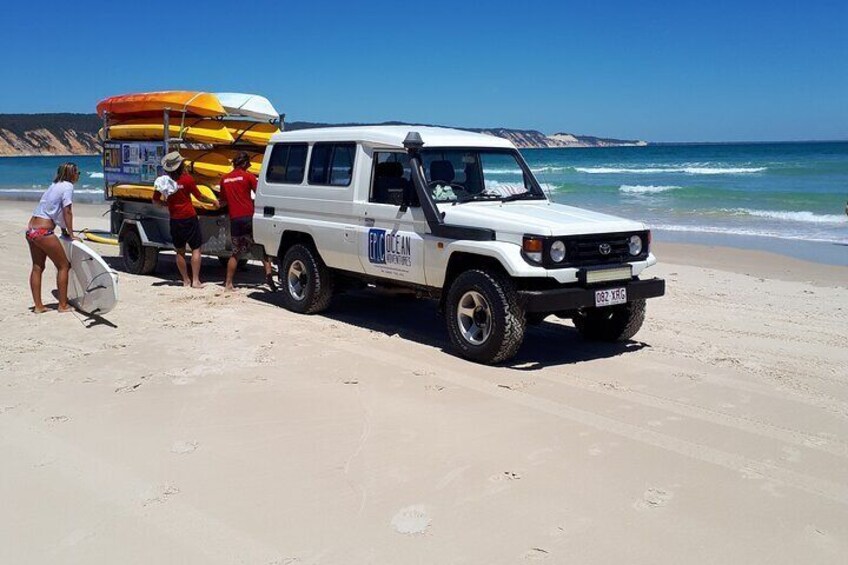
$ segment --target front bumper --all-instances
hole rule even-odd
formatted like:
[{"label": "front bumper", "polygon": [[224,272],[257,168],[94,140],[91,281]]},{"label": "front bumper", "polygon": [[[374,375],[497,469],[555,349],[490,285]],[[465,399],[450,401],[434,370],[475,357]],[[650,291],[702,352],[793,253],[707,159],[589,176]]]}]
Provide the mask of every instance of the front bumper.
[{"label": "front bumper", "polygon": [[527,312],[546,312],[550,313],[595,306],[595,291],[610,288],[626,288],[628,301],[652,298],[665,295],[665,281],[659,277],[646,280],[621,281],[589,286],[576,286],[567,288],[547,290],[528,290],[518,291],[519,296],[523,302]]}]

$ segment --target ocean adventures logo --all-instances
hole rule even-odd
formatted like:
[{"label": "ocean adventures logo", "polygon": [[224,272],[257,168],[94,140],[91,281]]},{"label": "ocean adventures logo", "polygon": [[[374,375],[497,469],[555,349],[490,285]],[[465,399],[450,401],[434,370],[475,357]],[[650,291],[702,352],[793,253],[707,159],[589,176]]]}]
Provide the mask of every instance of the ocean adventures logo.
[{"label": "ocean adventures logo", "polygon": [[376,264],[394,265],[406,267],[410,267],[412,263],[411,258],[411,236],[394,233],[390,233],[385,230],[379,229],[370,229],[368,236],[368,248],[369,262]]}]

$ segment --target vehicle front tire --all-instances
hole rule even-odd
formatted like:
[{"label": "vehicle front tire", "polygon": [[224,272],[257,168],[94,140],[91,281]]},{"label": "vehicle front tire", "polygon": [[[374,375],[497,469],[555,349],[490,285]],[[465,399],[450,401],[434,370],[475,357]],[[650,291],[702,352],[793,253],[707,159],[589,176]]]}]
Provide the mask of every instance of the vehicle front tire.
[{"label": "vehicle front tire", "polygon": [[292,311],[305,314],[313,314],[323,311],[328,307],[333,294],[333,283],[332,276],[329,270],[314,250],[302,244],[297,244],[288,249],[279,265],[279,279],[281,287],[281,295],[284,307]]},{"label": "vehicle front tire", "polygon": [[577,329],[583,338],[588,340],[612,342],[629,340],[640,330],[645,318],[646,300],[635,300],[625,304],[608,307],[594,308],[585,308],[574,316],[573,321]]},{"label": "vehicle front tire", "polygon": [[131,274],[142,275],[152,274],[155,270],[158,262],[158,248],[144,245],[136,229],[129,229],[121,240],[120,247],[122,257],[125,270]]},{"label": "vehicle front tire", "polygon": [[461,356],[473,361],[486,364],[495,364],[512,358],[522,344],[525,330],[525,312],[518,302],[517,294],[511,281],[507,278],[482,270],[469,270],[459,275],[450,286],[446,301],[446,315],[447,329],[452,343]]}]

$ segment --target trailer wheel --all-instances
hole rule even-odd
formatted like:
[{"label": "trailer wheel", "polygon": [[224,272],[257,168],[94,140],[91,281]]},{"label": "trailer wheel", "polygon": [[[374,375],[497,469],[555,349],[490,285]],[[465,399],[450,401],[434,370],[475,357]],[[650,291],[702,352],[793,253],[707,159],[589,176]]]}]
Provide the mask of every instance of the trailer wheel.
[{"label": "trailer wheel", "polygon": [[143,275],[151,274],[155,271],[158,261],[158,248],[144,245],[136,229],[129,229],[120,242],[120,247],[124,265],[126,271],[132,274]]}]

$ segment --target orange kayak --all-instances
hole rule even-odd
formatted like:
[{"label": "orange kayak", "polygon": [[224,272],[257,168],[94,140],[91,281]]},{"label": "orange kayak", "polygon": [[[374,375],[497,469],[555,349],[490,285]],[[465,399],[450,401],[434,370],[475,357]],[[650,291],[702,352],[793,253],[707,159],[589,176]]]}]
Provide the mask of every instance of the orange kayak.
[{"label": "orange kayak", "polygon": [[99,116],[103,117],[105,113],[117,116],[135,115],[160,113],[167,109],[172,112],[179,113],[185,112],[192,115],[207,117],[214,117],[227,115],[216,95],[210,93],[187,91],[165,91],[120,95],[107,98],[99,102],[96,109]]}]

